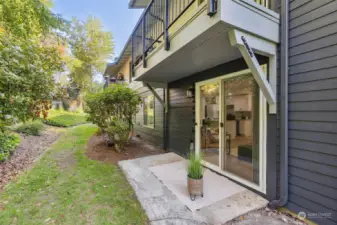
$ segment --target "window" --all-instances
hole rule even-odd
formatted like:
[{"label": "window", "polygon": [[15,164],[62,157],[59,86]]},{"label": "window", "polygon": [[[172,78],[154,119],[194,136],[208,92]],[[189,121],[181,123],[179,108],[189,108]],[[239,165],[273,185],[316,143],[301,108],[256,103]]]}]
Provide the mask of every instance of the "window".
[{"label": "window", "polygon": [[154,124],[155,114],[154,116],[155,108],[154,95],[149,95],[143,99],[143,125],[147,127],[154,128]]}]

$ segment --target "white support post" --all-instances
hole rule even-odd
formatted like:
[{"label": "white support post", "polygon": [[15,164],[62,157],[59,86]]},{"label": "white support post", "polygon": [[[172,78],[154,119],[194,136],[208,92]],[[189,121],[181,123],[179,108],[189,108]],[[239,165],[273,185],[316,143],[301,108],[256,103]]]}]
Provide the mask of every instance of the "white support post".
[{"label": "white support post", "polygon": [[[269,82],[271,87],[273,91],[275,96],[275,100],[277,101],[276,97],[277,89],[277,59],[276,55],[269,57],[269,74],[270,74],[269,78]],[[269,107],[269,113],[276,114],[276,103],[274,104],[270,104]]]}]

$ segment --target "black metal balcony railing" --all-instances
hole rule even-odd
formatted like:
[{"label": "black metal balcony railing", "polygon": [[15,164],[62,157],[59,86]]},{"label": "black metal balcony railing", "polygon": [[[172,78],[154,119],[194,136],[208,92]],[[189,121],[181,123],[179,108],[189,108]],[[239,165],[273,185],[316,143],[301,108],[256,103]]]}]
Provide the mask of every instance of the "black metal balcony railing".
[{"label": "black metal balcony railing", "polygon": [[[146,56],[164,42],[165,46],[165,50],[169,50],[170,47],[168,30],[179,18],[196,0],[151,0],[148,6],[145,10],[141,18],[137,24],[133,33],[132,34],[132,61],[130,67],[132,76],[134,76],[134,68],[141,62],[143,62],[143,67],[146,68]],[[217,11],[217,4],[218,0],[203,0],[207,2],[208,10],[208,15],[213,16]],[[271,8],[271,0],[251,0],[267,8]]]},{"label": "black metal balcony railing", "polygon": [[269,9],[270,9],[271,5],[271,0],[254,0],[255,2]]},{"label": "black metal balcony railing", "polygon": [[168,31],[169,27],[188,9],[195,0],[152,0],[148,6],[145,10],[140,20],[137,24],[134,32],[132,35],[132,70],[143,60],[143,66],[146,67],[146,56],[151,52],[159,45],[165,41],[165,49],[169,50]]}]

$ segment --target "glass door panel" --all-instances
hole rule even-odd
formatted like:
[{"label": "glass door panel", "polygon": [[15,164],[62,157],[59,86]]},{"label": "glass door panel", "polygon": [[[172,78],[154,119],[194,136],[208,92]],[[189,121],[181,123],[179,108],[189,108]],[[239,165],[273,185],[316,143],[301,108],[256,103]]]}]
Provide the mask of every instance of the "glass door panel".
[{"label": "glass door panel", "polygon": [[225,126],[223,136],[224,140],[223,169],[227,172],[231,173],[239,177],[259,185],[259,134],[259,89],[253,77],[251,76],[239,76],[237,77],[224,80],[224,112]]},{"label": "glass door panel", "polygon": [[200,85],[199,111],[200,119],[200,151],[203,156],[205,161],[214,165],[219,166],[219,146],[220,140],[219,117],[219,83],[211,83],[211,84]]}]

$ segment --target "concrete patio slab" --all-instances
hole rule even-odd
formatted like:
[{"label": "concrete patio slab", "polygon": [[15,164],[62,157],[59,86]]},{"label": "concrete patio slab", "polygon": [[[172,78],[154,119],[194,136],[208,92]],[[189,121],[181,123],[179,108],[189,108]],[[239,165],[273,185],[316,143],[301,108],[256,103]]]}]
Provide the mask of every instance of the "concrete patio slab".
[{"label": "concrete patio slab", "polygon": [[192,225],[223,224],[243,214],[265,207],[267,204],[267,200],[248,190],[246,190],[219,201],[209,206],[201,208],[200,211],[192,212],[159,180],[155,176],[148,168],[153,166],[175,162],[185,160],[185,159],[173,153],[164,154],[140,158],[132,160],[120,161],[119,165],[124,172],[128,180],[135,191],[137,197],[148,216],[151,225],[167,225],[171,224]]},{"label": "concrete patio slab", "polygon": [[195,201],[191,201],[189,193],[187,189],[187,174],[188,160],[184,160],[176,162],[150,167],[149,169],[179,200],[187,207],[194,212],[200,209],[211,205],[221,200],[239,193],[246,190],[245,188],[214,172],[205,168],[203,177],[204,183],[203,187],[204,191],[203,193],[203,197],[197,196]]}]

